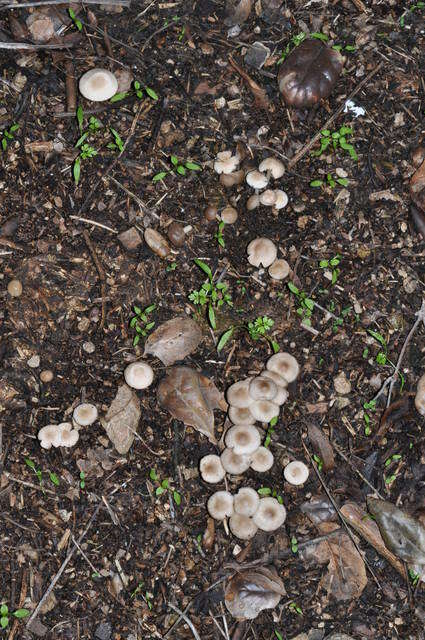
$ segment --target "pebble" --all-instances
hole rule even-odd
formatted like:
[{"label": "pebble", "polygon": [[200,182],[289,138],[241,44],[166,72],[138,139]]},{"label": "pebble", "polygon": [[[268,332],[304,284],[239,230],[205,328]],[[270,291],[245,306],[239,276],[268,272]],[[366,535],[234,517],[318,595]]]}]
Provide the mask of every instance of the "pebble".
[{"label": "pebble", "polygon": [[139,233],[135,227],[132,227],[127,230],[123,232],[118,235],[118,239],[124,248],[130,251],[136,249],[142,242],[142,240]]},{"label": "pebble", "polygon": [[266,47],[260,42],[254,42],[249,48],[244,56],[244,60],[247,65],[260,70],[270,55],[270,49]]},{"label": "pebble", "polygon": [[40,380],[44,383],[46,383],[51,382],[54,376],[53,372],[50,370],[44,370],[40,372]]},{"label": "pebble", "polygon": [[346,178],[348,177],[348,173],[342,168],[341,167],[337,167],[335,170],[336,175],[341,178]]},{"label": "pebble", "polygon": [[87,341],[83,343],[82,347],[85,352],[89,354],[93,353],[95,350],[95,346],[92,341]]},{"label": "pebble", "polygon": [[334,379],[334,386],[335,390],[338,394],[345,395],[349,394],[351,391],[351,383],[347,378],[344,372],[339,373]]},{"label": "pebble", "polygon": [[38,368],[40,365],[40,356],[38,355],[34,355],[27,361],[27,365],[31,368]]},{"label": "pebble", "polygon": [[88,318],[84,317],[79,322],[77,326],[78,326],[78,330],[82,332],[86,331],[89,327],[90,325],[90,321]]},{"label": "pebble", "polygon": [[7,290],[10,296],[13,297],[20,297],[22,294],[23,289],[22,284],[19,280],[15,279],[12,279],[8,284]]}]

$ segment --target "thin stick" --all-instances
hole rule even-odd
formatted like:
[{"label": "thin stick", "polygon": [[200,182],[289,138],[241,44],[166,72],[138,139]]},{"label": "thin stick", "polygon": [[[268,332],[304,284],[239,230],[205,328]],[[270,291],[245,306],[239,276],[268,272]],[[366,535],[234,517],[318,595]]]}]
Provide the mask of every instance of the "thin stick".
[{"label": "thin stick", "polygon": [[100,572],[96,569],[80,546],[78,542],[75,538],[76,537],[72,536],[72,540],[74,544],[77,548],[90,567],[94,572],[96,574],[100,575]]},{"label": "thin stick", "polygon": [[170,603],[167,603],[167,606],[173,610],[180,615],[180,617],[184,620],[191,630],[196,640],[201,640],[201,639],[197,631],[192,622],[188,617],[186,614]]},{"label": "thin stick", "polygon": [[86,230],[83,231],[83,236],[92,258],[96,268],[100,282],[102,303],[101,310],[101,322],[99,327],[102,331],[105,325],[106,315],[106,293],[105,284],[106,280],[105,273],[97,255],[94,247],[88,234]]},{"label": "thin stick", "polygon": [[[46,6],[61,5],[66,4],[66,0],[37,0],[35,1],[12,4],[14,3],[4,4],[4,1],[0,3],[0,11],[8,9],[26,8],[40,6]],[[90,5],[90,4],[94,5],[98,4],[103,5],[117,6],[121,6],[130,7],[131,0],[81,0],[81,4]],[[79,0],[73,0],[74,5]]]},{"label": "thin stick", "polygon": [[72,219],[93,225],[111,232],[118,235],[118,231],[106,225],[100,223],[93,220],[80,217],[73,215],[68,216]]},{"label": "thin stick", "polygon": [[5,475],[7,479],[11,481],[31,488],[37,490],[44,492],[42,493],[47,493],[56,497],[57,499],[57,496],[55,492],[49,489],[34,484],[30,482],[21,480],[16,478],[7,472],[5,472]]},{"label": "thin stick", "polygon": [[[36,44],[21,42],[17,43],[13,42],[0,42],[0,49],[15,50],[27,50],[31,51],[46,50],[52,50],[65,49],[73,47],[80,43],[67,42],[55,44]],[[17,5],[13,5],[14,8]]]},{"label": "thin stick", "polygon": [[328,128],[344,110],[346,102],[352,99],[371,79],[382,67],[384,63],[382,60],[359,84],[349,95],[344,101],[343,103],[325,123],[320,128],[318,132],[311,138],[309,142],[304,145],[289,162],[288,167],[291,168],[308,152],[321,137],[321,131]]}]

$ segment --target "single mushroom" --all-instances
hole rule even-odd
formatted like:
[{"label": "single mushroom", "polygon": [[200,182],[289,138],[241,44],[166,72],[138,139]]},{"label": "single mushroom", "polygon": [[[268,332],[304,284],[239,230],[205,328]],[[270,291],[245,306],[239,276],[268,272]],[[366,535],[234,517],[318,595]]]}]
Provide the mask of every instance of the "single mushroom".
[{"label": "single mushroom", "polygon": [[214,165],[214,169],[216,173],[221,174],[230,174],[235,171],[239,163],[240,159],[238,155],[232,156],[232,151],[224,151],[218,153],[215,160]]},{"label": "single mushroom", "polygon": [[420,415],[425,416],[425,375],[424,373],[418,381],[417,388],[415,398],[415,406]]},{"label": "single mushroom", "polygon": [[256,192],[261,189],[264,189],[267,185],[269,181],[268,177],[263,173],[257,170],[253,170],[246,174],[246,181],[248,185],[255,189]]},{"label": "single mushroom", "polygon": [[261,265],[266,268],[270,266],[277,258],[277,249],[274,243],[267,238],[262,237],[258,237],[249,243],[247,249],[248,257],[248,261],[252,266],[258,267]]},{"label": "single mushroom", "polygon": [[276,259],[269,268],[268,272],[272,279],[280,281],[287,277],[290,271],[290,267],[287,261],[283,259]]},{"label": "single mushroom", "polygon": [[241,408],[249,408],[253,401],[249,393],[249,385],[252,378],[247,378],[247,379],[239,381],[231,385],[227,390],[226,394],[227,400],[230,405],[234,407]]},{"label": "single mushroom", "polygon": [[268,176],[272,175],[273,179],[278,179],[284,175],[285,169],[284,164],[276,158],[270,157],[262,161],[259,166],[259,172],[265,172]]},{"label": "single mushroom", "polygon": [[253,210],[259,206],[260,202],[260,198],[257,194],[253,194],[255,195],[250,196],[247,201],[247,210],[249,211]]},{"label": "single mushroom", "polygon": [[77,443],[79,438],[79,434],[78,430],[74,429],[72,430],[63,430],[61,433],[61,437],[59,446],[64,447],[73,447]]},{"label": "single mushroom", "polygon": [[276,190],[274,191],[275,195],[275,201],[273,207],[274,210],[278,210],[282,209],[286,207],[289,201],[288,196],[283,190]]},{"label": "single mushroom", "polygon": [[229,174],[223,173],[220,176],[219,181],[224,187],[229,188],[233,186],[241,184],[243,181],[245,176],[245,172],[242,168]]},{"label": "single mushroom", "polygon": [[277,529],[285,522],[286,516],[286,510],[284,506],[278,502],[278,500],[272,497],[267,497],[260,500],[260,503],[256,513],[253,517],[254,522],[261,530],[269,532]]},{"label": "single mushroom", "polygon": [[94,423],[97,419],[98,415],[98,411],[95,405],[88,403],[82,403],[76,407],[73,412],[73,418],[77,425],[82,426],[88,426]]},{"label": "single mushroom", "polygon": [[203,457],[200,461],[200,473],[203,480],[207,482],[212,484],[217,483],[224,479],[226,473],[221,463],[220,457],[214,454],[210,454]]},{"label": "single mushroom", "polygon": [[261,204],[265,206],[272,206],[275,204],[276,200],[276,195],[274,190],[268,189],[262,193],[260,194],[259,199]]},{"label": "single mushroom", "polygon": [[209,205],[204,211],[204,218],[209,222],[216,220],[217,214],[218,213],[217,208],[211,205]]},{"label": "single mushroom", "polygon": [[259,421],[263,423],[269,423],[271,420],[279,415],[279,405],[275,404],[275,403],[268,400],[257,400],[250,406],[250,410],[255,420]]},{"label": "single mushroom", "polygon": [[260,377],[264,377],[272,380],[277,386],[282,387],[286,389],[288,385],[288,381],[276,372],[265,369],[265,370],[261,372]]},{"label": "single mushroom", "polygon": [[237,455],[232,448],[225,448],[222,453],[220,457],[221,463],[226,472],[232,475],[239,475],[243,473],[248,470],[250,466],[251,460],[250,456],[246,455]]},{"label": "single mushroom", "polygon": [[249,517],[253,516],[256,512],[258,508],[260,502],[260,498],[258,493],[253,489],[249,487],[242,487],[234,497],[234,509],[235,513]]},{"label": "single mushroom", "polygon": [[269,470],[273,466],[274,462],[274,456],[268,448],[261,446],[251,456],[251,463],[250,468],[257,472],[263,473]]},{"label": "single mushroom", "polygon": [[234,511],[233,502],[234,500],[232,495],[227,491],[216,491],[208,500],[207,505],[207,509],[211,517],[217,520],[223,520],[227,517],[232,515]]},{"label": "single mushroom", "polygon": [[230,206],[226,206],[222,211],[220,216],[222,221],[226,224],[234,224],[236,221],[238,217],[238,213],[237,211],[234,207]]},{"label": "single mushroom", "polygon": [[258,449],[261,444],[261,438],[259,432],[253,424],[248,425],[235,425],[229,428],[226,433],[225,440],[226,446],[232,449],[238,456],[251,454]]},{"label": "single mushroom", "polygon": [[175,247],[179,248],[183,246],[185,242],[186,235],[183,227],[178,221],[173,221],[168,227],[167,232],[167,236],[170,241]]},{"label": "single mushroom", "polygon": [[22,294],[23,289],[21,281],[17,279],[13,279],[8,282],[7,290],[8,292],[11,297],[20,297]]},{"label": "single mushroom", "polygon": [[284,478],[289,484],[298,486],[304,484],[307,480],[309,475],[309,471],[307,466],[301,461],[295,460],[286,465],[284,469]]},{"label": "single mushroom", "polygon": [[243,425],[248,424],[252,424],[254,420],[250,412],[248,407],[241,408],[232,406],[229,406],[228,415],[230,421],[234,424]]},{"label": "single mushroom", "polygon": [[105,101],[110,99],[117,92],[118,86],[118,82],[114,74],[107,70],[102,68],[95,68],[84,73],[79,82],[79,91],[87,100],[94,101]]},{"label": "single mushroom", "polygon": [[273,371],[287,380],[288,384],[292,382],[298,377],[300,370],[297,360],[290,354],[286,352],[280,352],[270,357],[267,362],[266,366],[269,371]]},{"label": "single mushroom", "polygon": [[128,386],[138,390],[147,388],[152,384],[154,375],[152,369],[148,363],[141,361],[131,363],[127,366],[124,372],[124,377]]},{"label": "single mushroom", "polygon": [[249,393],[251,397],[255,400],[273,400],[277,393],[278,389],[276,384],[271,380],[264,377],[259,376],[252,379],[249,386]]},{"label": "single mushroom", "polygon": [[229,521],[229,526],[230,530],[234,536],[242,540],[249,540],[253,538],[257,532],[258,528],[251,518],[245,515],[234,513],[231,517]]}]

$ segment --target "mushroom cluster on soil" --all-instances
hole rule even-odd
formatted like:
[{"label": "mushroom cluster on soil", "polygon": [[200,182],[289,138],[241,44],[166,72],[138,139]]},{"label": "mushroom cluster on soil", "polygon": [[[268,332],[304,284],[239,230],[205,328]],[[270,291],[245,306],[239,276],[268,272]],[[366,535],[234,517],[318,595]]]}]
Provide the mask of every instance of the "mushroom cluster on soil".
[{"label": "mushroom cluster on soil", "polygon": [[[271,207],[276,212],[286,207],[288,203],[288,196],[284,190],[267,188],[271,179],[276,180],[283,176],[285,169],[283,163],[276,158],[271,157],[262,161],[257,170],[250,171],[246,176],[246,183],[255,190],[255,194],[250,197],[247,202],[247,209],[250,211],[256,208],[260,205]],[[264,188],[265,190],[260,193]]]},{"label": "mushroom cluster on soil", "polygon": [[289,275],[290,267],[286,260],[277,258],[277,247],[270,239],[263,237],[257,237],[249,243],[247,249],[248,261],[252,266],[268,268],[268,273],[273,280],[283,280]]}]

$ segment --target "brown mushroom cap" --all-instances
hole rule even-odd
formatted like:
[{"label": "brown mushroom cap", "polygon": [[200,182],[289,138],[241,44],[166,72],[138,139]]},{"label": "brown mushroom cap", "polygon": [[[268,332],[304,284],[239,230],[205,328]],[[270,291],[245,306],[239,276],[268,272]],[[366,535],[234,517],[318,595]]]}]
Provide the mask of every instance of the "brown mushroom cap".
[{"label": "brown mushroom cap", "polygon": [[226,206],[222,211],[220,216],[222,221],[226,224],[234,224],[238,218],[238,213],[237,211],[234,207],[230,206]]},{"label": "brown mushroom cap", "polygon": [[218,491],[213,494],[208,500],[207,505],[207,509],[212,518],[219,520],[223,520],[227,517],[232,515],[234,511],[233,504],[233,496],[227,491]]},{"label": "brown mushroom cap", "polygon": [[172,244],[176,247],[182,247],[185,242],[185,235],[184,228],[178,221],[173,221],[169,226],[167,230],[167,234],[168,238]]},{"label": "brown mushroom cap", "polygon": [[210,454],[203,457],[200,462],[200,473],[203,480],[209,483],[215,483],[219,482],[224,479],[226,472],[222,466],[221,461],[219,456],[212,454]]},{"label": "brown mushroom cap", "polygon": [[245,173],[243,169],[240,169],[229,174],[223,173],[220,176],[219,181],[224,187],[228,188],[242,183],[244,179]]},{"label": "brown mushroom cap", "polygon": [[232,475],[239,475],[243,473],[249,469],[251,461],[250,455],[237,455],[232,448],[225,448],[222,453],[220,457],[221,463],[226,472]]},{"label": "brown mushroom cap", "polygon": [[231,406],[229,406],[228,415],[230,421],[234,424],[244,425],[247,424],[252,424],[254,421],[253,417],[248,408],[242,408]]},{"label": "brown mushroom cap", "polygon": [[248,257],[248,261],[252,266],[258,267],[261,265],[266,268],[270,266],[276,259],[277,255],[277,249],[274,243],[267,238],[259,237],[253,240],[249,243],[247,249]]},{"label": "brown mushroom cap", "polygon": [[247,210],[249,211],[253,210],[258,207],[260,203],[260,199],[258,195],[254,194],[255,195],[250,196],[247,201]]},{"label": "brown mushroom cap", "polygon": [[258,493],[253,489],[249,487],[242,487],[234,497],[234,509],[235,513],[246,516],[251,517],[255,514],[258,508],[260,502],[260,498]]},{"label": "brown mushroom cap", "polygon": [[269,371],[273,371],[284,378],[290,383],[294,381],[298,377],[300,369],[298,362],[292,355],[286,352],[280,352],[270,357],[266,366]]},{"label": "brown mushroom cap", "polygon": [[286,510],[284,506],[279,503],[277,499],[271,497],[267,497],[260,500],[260,503],[257,511],[253,517],[254,522],[258,527],[260,529],[264,531],[273,531],[280,527],[284,522],[286,518]]},{"label": "brown mushroom cap", "polygon": [[273,455],[269,449],[261,445],[251,456],[251,469],[257,472],[262,473],[266,472],[272,467],[274,463],[274,459]]},{"label": "brown mushroom cap", "polygon": [[242,540],[249,540],[253,538],[258,530],[257,525],[253,521],[253,519],[245,515],[234,513],[231,517],[229,521],[229,527],[233,535],[238,538]]},{"label": "brown mushroom cap", "polygon": [[260,377],[264,377],[272,380],[277,386],[282,387],[286,389],[288,385],[288,381],[284,378],[274,371],[270,371],[266,369],[260,373]]},{"label": "brown mushroom cap", "polygon": [[279,416],[279,406],[273,402],[268,400],[257,400],[250,406],[250,410],[255,420],[265,423],[270,422],[273,418]]},{"label": "brown mushroom cap", "polygon": [[283,259],[277,259],[271,265],[268,270],[269,275],[275,280],[282,280],[287,277],[290,271],[290,267],[287,261]]},{"label": "brown mushroom cap", "polygon": [[247,378],[231,385],[227,390],[226,395],[228,403],[232,406],[240,408],[248,408],[252,404],[253,400],[249,394],[249,385],[252,378]]},{"label": "brown mushroom cap", "polygon": [[278,389],[276,384],[271,380],[264,377],[259,376],[252,379],[249,386],[249,393],[251,397],[255,400],[273,400],[277,393]]},{"label": "brown mushroom cap", "polygon": [[259,432],[253,424],[247,425],[235,425],[229,428],[226,433],[225,440],[226,446],[232,449],[238,456],[251,454],[258,449],[261,443],[261,438]]}]

